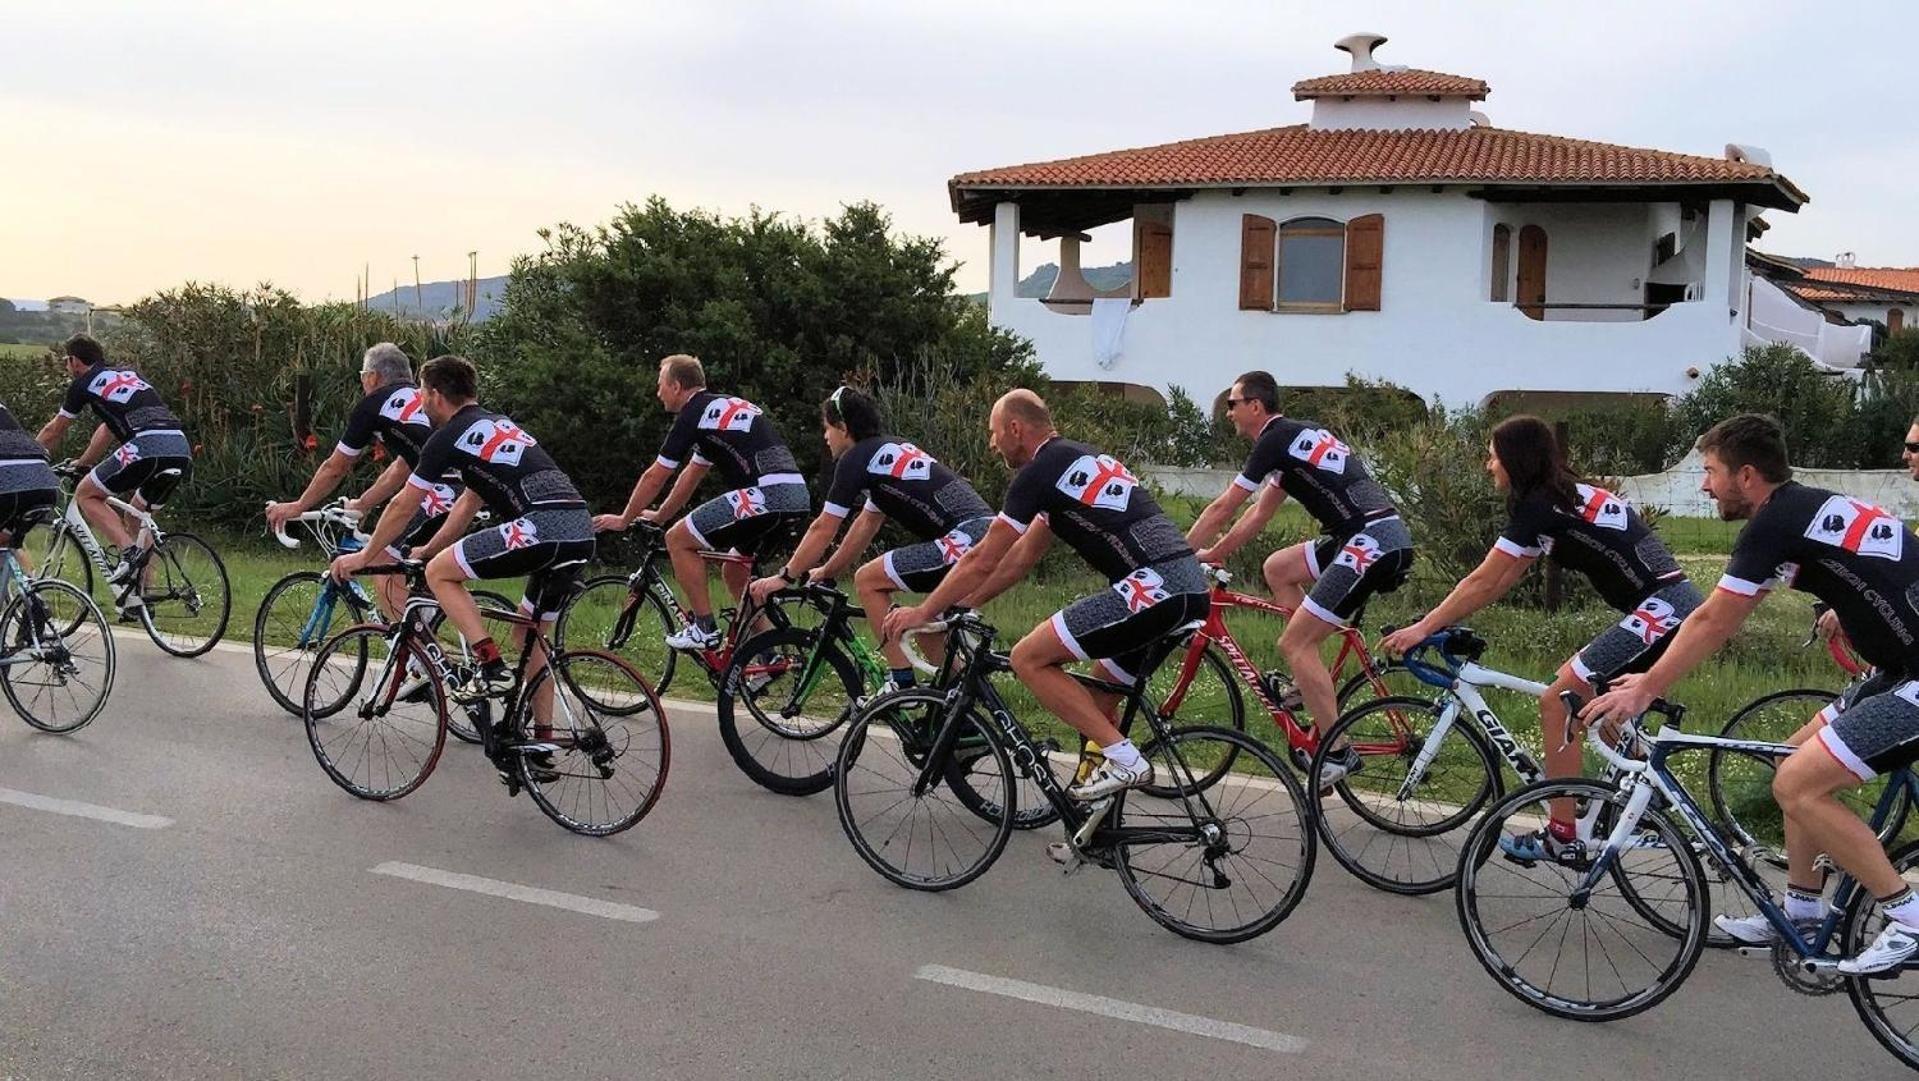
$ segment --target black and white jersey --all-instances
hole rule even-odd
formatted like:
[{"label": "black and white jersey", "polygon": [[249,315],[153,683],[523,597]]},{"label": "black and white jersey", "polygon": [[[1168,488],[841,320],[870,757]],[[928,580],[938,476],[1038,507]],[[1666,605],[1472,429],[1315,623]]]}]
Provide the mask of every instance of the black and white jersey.
[{"label": "black and white jersey", "polygon": [[1536,557],[1549,552],[1564,566],[1585,575],[1605,602],[1621,612],[1632,612],[1640,601],[1686,575],[1675,558],[1627,501],[1604,489],[1583,482],[1575,485],[1576,503],[1570,508],[1559,507],[1548,492],[1536,491],[1514,503],[1508,523],[1495,543],[1495,549],[1516,557]]},{"label": "black and white jersey", "polygon": [[694,395],[678,413],[657,458],[658,464],[668,469],[678,469],[690,451],[694,464],[715,466],[726,484],[734,488],[750,487],[770,478],[778,478],[777,483],[804,483],[792,453],[769,416],[751,402],[702,390]]},{"label": "black and white jersey", "polygon": [[469,403],[427,439],[408,483],[431,496],[450,472],[456,472],[500,521],[515,519],[535,508],[584,507],[585,503],[568,477],[534,438],[508,418]]},{"label": "black and white jersey", "polygon": [[154,431],[181,432],[181,422],[166,406],[158,393],[134,371],[97,365],[74,377],[67,390],[58,415],[71,419],[78,416],[82,410],[90,407],[118,441],[125,442],[141,432]]},{"label": "black and white jersey", "polygon": [[1719,588],[1750,597],[1781,584],[1813,595],[1831,607],[1860,655],[1875,666],[1894,671],[1919,672],[1919,539],[1896,516],[1868,502],[1790,481],[1777,489],[1740,532]]},{"label": "black and white jersey", "polygon": [[1035,519],[1044,515],[1051,530],[1111,581],[1117,581],[1138,569],[1192,554],[1184,537],[1134,475],[1119,461],[1090,447],[1055,436],[1040,447],[1033,458],[1012,479],[1000,517],[1023,535]]},{"label": "black and white jersey", "polygon": [[363,397],[350,414],[344,431],[335,449],[338,453],[357,458],[377,440],[411,467],[417,466],[423,449],[434,430],[416,385],[406,382],[397,382],[376,389]]},{"label": "black and white jersey", "polygon": [[992,514],[990,509],[969,482],[913,444],[881,434],[857,442],[837,460],[823,512],[843,519],[858,506],[879,511],[924,541],[943,536],[963,522]]},{"label": "black and white jersey", "polygon": [[1329,536],[1345,538],[1368,522],[1398,513],[1385,490],[1372,476],[1363,461],[1332,432],[1313,422],[1274,416],[1259,435],[1235,484],[1250,492],[1269,481],[1276,484],[1312,516]]}]

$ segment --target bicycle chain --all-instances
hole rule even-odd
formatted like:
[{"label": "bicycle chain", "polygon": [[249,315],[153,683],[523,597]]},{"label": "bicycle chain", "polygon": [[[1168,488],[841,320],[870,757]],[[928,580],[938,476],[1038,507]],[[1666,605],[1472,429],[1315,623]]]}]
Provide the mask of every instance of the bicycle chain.
[{"label": "bicycle chain", "polygon": [[1771,962],[1775,973],[1788,988],[1798,994],[1810,997],[1822,997],[1831,995],[1843,989],[1845,978],[1834,973],[1824,974],[1808,974],[1800,966],[1802,959],[1784,940],[1774,942],[1770,950]]}]

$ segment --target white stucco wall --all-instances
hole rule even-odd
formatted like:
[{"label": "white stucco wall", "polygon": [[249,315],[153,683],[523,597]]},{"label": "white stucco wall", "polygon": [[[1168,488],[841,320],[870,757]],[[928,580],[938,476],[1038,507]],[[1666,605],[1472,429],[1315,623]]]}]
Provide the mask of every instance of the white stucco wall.
[{"label": "white stucco wall", "polygon": [[[1509,304],[1488,301],[1492,205],[1455,191],[1397,190],[1383,194],[1375,187],[1281,195],[1273,191],[1203,192],[1175,205],[1172,297],[1145,301],[1128,318],[1122,356],[1110,370],[1093,365],[1091,321],[1002,294],[996,274],[990,314],[995,324],[1032,339],[1041,362],[1055,379],[1122,381],[1166,390],[1177,384],[1204,401],[1247,368],[1268,368],[1286,385],[1342,385],[1348,372],[1391,380],[1430,398],[1468,405],[1504,389],[1684,393],[1692,384],[1687,368],[1704,369],[1738,352],[1738,330],[1724,303],[1682,303],[1647,321],[1531,320]],[[1256,213],[1281,221],[1314,215],[1343,220],[1375,211],[1385,216],[1382,311],[1322,315],[1238,310],[1241,214]],[[1650,261],[1652,222],[1646,209],[1588,215],[1609,227],[1603,236],[1575,238],[1573,225],[1589,212],[1576,206],[1550,206],[1549,278],[1557,264],[1567,264],[1567,289],[1603,288],[1628,303],[1640,299],[1626,286]],[[1579,269],[1581,251],[1591,256],[1596,269]],[[1502,203],[1501,212],[1528,208]]]},{"label": "white stucco wall", "polygon": [[1410,129],[1462,129],[1470,126],[1470,103],[1464,98],[1443,99],[1435,102],[1422,97],[1406,97],[1395,100],[1373,97],[1348,100],[1321,98],[1314,100],[1310,127],[1322,130],[1362,129],[1383,130]]},{"label": "white stucco wall", "polygon": [[1911,328],[1916,327],[1915,319],[1919,317],[1919,304],[1901,304],[1897,305],[1889,303],[1855,304],[1851,303],[1843,304],[1827,303],[1819,306],[1828,310],[1835,311],[1854,322],[1869,320],[1883,324],[1887,322],[1889,310],[1895,307],[1901,308],[1904,312],[1904,327]]},{"label": "white stucco wall", "polygon": [[[1644,300],[1643,279],[1650,269],[1656,211],[1668,204],[1486,204],[1488,236],[1494,223],[1505,223],[1513,232],[1508,264],[1508,297],[1515,297],[1520,230],[1529,224],[1540,227],[1547,235],[1547,303],[1640,304]],[[1547,309],[1543,314],[1546,320],[1633,322],[1641,320],[1641,312]],[[1486,278],[1490,297],[1490,249],[1482,276]]]}]

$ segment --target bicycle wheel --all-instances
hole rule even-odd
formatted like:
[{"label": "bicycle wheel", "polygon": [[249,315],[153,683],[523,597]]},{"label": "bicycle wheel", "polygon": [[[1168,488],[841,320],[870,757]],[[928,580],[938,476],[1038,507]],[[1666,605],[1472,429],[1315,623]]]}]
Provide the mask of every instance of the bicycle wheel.
[{"label": "bicycle wheel", "polygon": [[[479,608],[489,636],[499,643],[510,643],[514,638],[517,625],[495,618],[496,614],[518,615],[518,607],[501,594],[487,590],[473,590],[471,595]],[[471,644],[462,636],[455,633],[444,647],[448,662],[456,677],[462,679],[476,666]],[[481,743],[481,737],[466,709],[450,708],[447,717],[448,732],[463,743],[474,744]],[[437,635],[441,619],[436,618],[433,624]]]},{"label": "bicycle wheel", "polygon": [[1365,702],[1341,718],[1323,738],[1308,775],[1308,790],[1319,791],[1330,748],[1349,745],[1357,750],[1362,765],[1332,786],[1339,802],[1323,801],[1315,823],[1319,837],[1339,864],[1374,889],[1405,895],[1424,895],[1451,887],[1467,826],[1505,790],[1499,759],[1478,727],[1460,710],[1421,765],[1444,709],[1440,703],[1422,699],[1394,697]]},{"label": "bicycle wheel", "polygon": [[865,691],[861,672],[834,641],[822,642],[818,632],[785,626],[755,636],[740,644],[719,680],[716,711],[720,735],[735,763],[752,781],[772,791],[788,795],[810,795],[830,788],[839,742],[828,737],[844,728]]},{"label": "bicycle wheel", "polygon": [[[1244,701],[1239,683],[1229,662],[1210,644],[1195,659],[1186,647],[1178,650],[1155,670],[1147,679],[1147,696],[1169,728],[1177,729],[1202,726],[1226,728],[1243,732],[1246,728]],[[1234,759],[1228,757],[1208,766],[1205,783],[1212,784],[1234,768]],[[1151,794],[1170,798],[1172,791],[1154,786]]]},{"label": "bicycle wheel", "polygon": [[[90,598],[94,596],[95,570],[90,559],[66,526],[63,519],[58,519],[48,531],[48,546],[32,576],[37,579],[54,579],[64,581],[74,586]],[[73,628],[62,628],[63,635]]]},{"label": "bicycle wheel", "polygon": [[322,704],[347,703],[330,714],[314,709],[303,710],[304,725],[315,757],[334,782],[359,798],[378,801],[398,799],[415,790],[432,771],[444,747],[446,702],[443,686],[418,648],[403,637],[396,643],[391,636],[398,633],[382,625],[364,624],[346,629],[323,647],[311,667],[303,701]]},{"label": "bicycle wheel", "polygon": [[[1736,846],[1761,846],[1750,858],[1778,868],[1785,867],[1783,817],[1770,791],[1778,760],[1727,748],[1714,748],[1710,753],[1708,772],[1713,813]],[[1722,737],[1782,743],[1837,697],[1834,693],[1816,689],[1795,689],[1762,696],[1736,712],[1720,731]],[[1871,820],[1888,779],[1884,774],[1863,785],[1837,792],[1838,799],[1863,820]],[[1906,816],[1909,796],[1902,791],[1898,805],[1879,831],[1883,844],[1897,836]]]},{"label": "bicycle wheel", "polygon": [[[1617,864],[1582,898],[1574,897],[1591,870],[1585,856],[1523,862],[1503,854],[1498,844],[1504,836],[1536,830],[1548,819],[1548,801],[1558,798],[1597,802],[1617,814],[1627,797],[1620,789],[1586,780],[1555,780],[1527,786],[1494,805],[1469,836],[1461,854],[1456,902],[1459,919],[1473,954],[1501,987],[1536,1009],[1575,1021],[1605,1021],[1631,1016],[1655,1005],[1680,985],[1696,963],[1704,947],[1708,900],[1699,863],[1683,833],[1659,811],[1645,811],[1635,835],[1644,840],[1619,854]],[[1658,883],[1666,906],[1661,923],[1646,921],[1636,901],[1623,895],[1620,881]],[[1675,937],[1662,924],[1684,929]],[[1655,891],[1641,888],[1640,901]]]},{"label": "bicycle wheel", "polygon": [[667,604],[656,593],[643,588],[636,593],[626,575],[607,575],[590,579],[564,602],[552,636],[555,650],[592,648],[611,652],[625,660],[650,683],[656,695],[666,695],[675,671],[677,655],[663,640],[678,628]]},{"label": "bicycle wheel", "polygon": [[1440,693],[1440,689],[1420,679],[1400,662],[1383,663],[1376,658],[1370,671],[1362,668],[1343,683],[1337,693],[1337,706],[1342,715],[1359,705],[1380,697],[1406,697],[1436,699]]},{"label": "bicycle wheel", "polygon": [[152,641],[166,652],[178,657],[194,657],[206,653],[225,633],[231,609],[230,587],[223,561],[209,544],[190,533],[169,533],[149,555],[142,576],[140,617]]},{"label": "bicycle wheel", "polygon": [[93,601],[76,587],[59,579],[30,582],[0,616],[0,648],[13,662],[0,667],[0,689],[25,723],[44,732],[67,733],[79,730],[98,716],[110,695],[117,668],[117,656],[108,623]]},{"label": "bicycle wheel", "polygon": [[[1878,1042],[1910,1068],[1919,1070],[1919,969],[1909,964],[1878,976],[1846,979],[1846,990],[1860,1018]],[[1874,938],[1885,923],[1880,904],[1869,890],[1857,889],[1847,909],[1837,937],[1841,955],[1854,956]],[[1919,888],[1919,842],[1912,842],[1890,853],[1893,865],[1910,887]]]},{"label": "bicycle wheel", "polygon": [[[624,659],[601,650],[558,653],[530,682],[518,700],[515,729],[518,741],[547,748],[548,761],[522,752],[517,759],[520,781],[543,812],[563,828],[581,835],[606,836],[629,829],[649,813],[662,793],[670,761],[670,742],[665,715],[656,695]],[[599,707],[601,702],[619,702],[624,708],[612,713]],[[548,724],[540,724],[533,714],[550,708]]]},{"label": "bicycle wheel", "polygon": [[[350,588],[329,588],[326,574],[316,571],[297,571],[284,576],[269,588],[257,611],[253,627],[253,654],[257,673],[272,699],[290,714],[301,716],[307,679],[314,658],[337,630],[369,619],[367,607]],[[323,716],[338,708],[339,704],[316,703],[316,708]]]},{"label": "bicycle wheel", "polygon": [[[1214,943],[1233,943],[1261,935],[1285,919],[1300,902],[1311,879],[1316,847],[1309,806],[1291,770],[1265,746],[1245,734],[1222,728],[1195,727],[1173,730],[1141,748],[1167,796],[1156,796],[1143,788],[1120,793],[1110,813],[1119,828],[1107,832],[1115,867],[1129,895],[1155,922],[1184,937]],[[1237,763],[1233,775],[1217,783],[1204,780],[1208,763],[1226,759]]]},{"label": "bicycle wheel", "polygon": [[[989,819],[966,807],[950,783],[917,784],[933,740],[948,717],[944,693],[931,690],[908,690],[880,697],[855,716],[842,742],[835,768],[835,800],[841,826],[858,854],[872,868],[897,886],[924,891],[942,891],[959,887],[982,875],[1002,853],[1013,828],[1012,818],[1002,813]],[[999,807],[1014,806],[1014,768],[1003,745],[974,715],[957,719],[959,744],[982,745],[993,772],[981,767],[972,774],[973,791],[986,792]]]},{"label": "bicycle wheel", "polygon": [[[982,739],[964,737],[957,741],[944,770],[945,782],[964,806],[988,822],[997,822],[1004,813],[999,786],[1000,768],[990,749]],[[1032,771],[1016,764],[1014,770],[1012,826],[1017,831],[1031,831],[1059,821],[1059,811],[1044,795]],[[1057,741],[1049,737],[1035,742],[1042,756],[1030,769],[1054,769],[1057,764],[1053,755],[1059,750]],[[1062,770],[1054,773],[1054,780],[1063,788],[1074,780]],[[984,730],[984,721],[978,721],[977,727]]]}]

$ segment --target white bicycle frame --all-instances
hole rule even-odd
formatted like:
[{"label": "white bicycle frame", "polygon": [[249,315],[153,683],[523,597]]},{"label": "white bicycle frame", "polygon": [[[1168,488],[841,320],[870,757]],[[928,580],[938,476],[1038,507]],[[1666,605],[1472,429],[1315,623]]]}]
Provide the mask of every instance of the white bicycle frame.
[{"label": "white bicycle frame", "polygon": [[[75,495],[69,495],[66,508],[56,529],[54,544],[50,549],[48,563],[54,562],[53,558],[63,545],[63,537],[70,534],[80,549],[103,574],[110,574],[112,570],[103,549],[81,510],[80,500]],[[149,548],[157,548],[165,536],[150,512],[116,496],[108,495],[106,502],[114,510],[135,520],[138,525],[135,541]]]},{"label": "white bicycle frame", "polygon": [[1439,752],[1444,740],[1460,716],[1462,707],[1470,712],[1471,716],[1505,759],[1526,783],[1536,782],[1544,773],[1526,748],[1514,737],[1486,702],[1479,689],[1489,687],[1524,693],[1536,698],[1546,693],[1548,685],[1494,670],[1474,662],[1465,662],[1459,669],[1452,686],[1445,691],[1440,716],[1415,758],[1396,794],[1397,800],[1409,800]]}]

